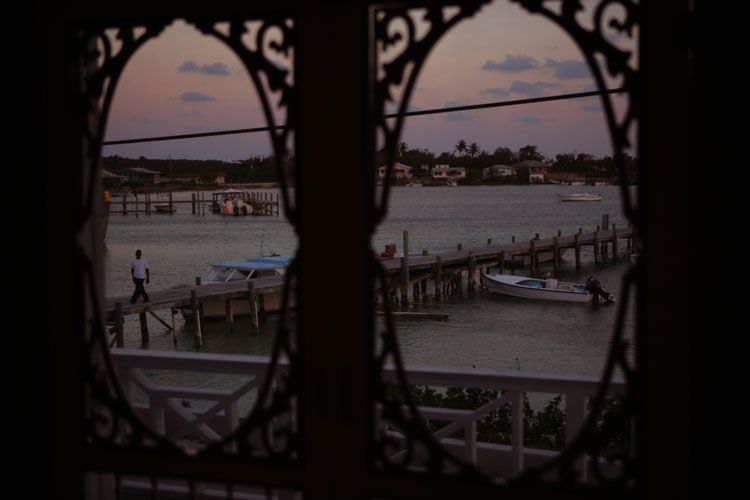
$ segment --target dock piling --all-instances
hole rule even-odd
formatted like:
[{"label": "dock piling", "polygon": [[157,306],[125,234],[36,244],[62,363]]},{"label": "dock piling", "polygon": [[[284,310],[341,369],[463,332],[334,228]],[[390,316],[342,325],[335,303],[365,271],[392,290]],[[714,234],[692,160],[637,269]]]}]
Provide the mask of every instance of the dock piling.
[{"label": "dock piling", "polygon": [[195,290],[191,290],[191,303],[193,315],[194,327],[194,334],[195,344],[196,348],[202,348],[202,333],[201,324],[200,309],[198,303],[197,295]]},{"label": "dock piling", "polygon": [[145,312],[141,312],[139,315],[139,319],[141,331],[141,337],[142,345],[147,345],[149,342],[149,335],[147,317]]},{"label": "dock piling", "polygon": [[177,309],[172,308],[174,309],[171,309],[172,328],[172,332],[173,340],[174,345],[177,345],[177,336],[176,321]]},{"label": "dock piling", "polygon": [[440,297],[442,292],[441,273],[442,275],[442,258],[438,255],[436,259],[434,270],[434,276],[435,296],[438,301]]},{"label": "dock piling", "polygon": [[255,335],[258,334],[259,328],[259,319],[258,312],[257,295],[255,291],[254,284],[251,280],[248,283],[248,297],[250,309],[251,330],[251,334]]},{"label": "dock piling", "polygon": [[122,303],[116,301],[115,306],[115,315],[116,337],[116,344],[118,348],[124,347],[124,319],[122,313]]}]

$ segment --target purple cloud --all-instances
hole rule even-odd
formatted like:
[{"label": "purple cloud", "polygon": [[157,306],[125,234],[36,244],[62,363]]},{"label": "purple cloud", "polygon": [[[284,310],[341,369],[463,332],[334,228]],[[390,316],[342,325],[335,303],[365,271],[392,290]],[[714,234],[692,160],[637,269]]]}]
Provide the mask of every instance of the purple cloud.
[{"label": "purple cloud", "polygon": [[496,62],[493,60],[489,60],[482,66],[482,70],[488,71],[509,72],[520,72],[537,68],[539,64],[534,58],[524,55],[507,55],[504,61],[500,62]]},{"label": "purple cloud", "polygon": [[178,72],[187,73],[196,73],[219,76],[229,76],[230,73],[225,63],[217,62],[210,64],[205,64],[200,66],[193,61],[186,61],[178,67]]},{"label": "purple cloud", "polygon": [[551,82],[546,82],[538,81],[535,83],[524,82],[516,80],[514,81],[509,90],[514,93],[526,95],[530,97],[540,97],[545,89],[558,88],[562,87],[561,83]]},{"label": "purple cloud", "polygon": [[552,69],[556,78],[561,79],[587,79],[591,77],[587,64],[583,61],[570,60],[562,61],[556,61],[548,59],[546,63],[546,66]]},{"label": "purple cloud", "polygon": [[203,102],[216,101],[217,99],[211,96],[203,94],[197,92],[189,91],[180,95],[180,100],[184,102]]}]

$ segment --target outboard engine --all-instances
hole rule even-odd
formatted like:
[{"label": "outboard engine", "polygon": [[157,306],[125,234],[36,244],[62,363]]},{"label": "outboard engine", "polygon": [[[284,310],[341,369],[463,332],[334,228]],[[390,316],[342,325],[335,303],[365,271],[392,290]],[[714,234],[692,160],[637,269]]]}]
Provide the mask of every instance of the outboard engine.
[{"label": "outboard engine", "polygon": [[585,284],[585,288],[588,292],[592,293],[594,297],[594,301],[598,303],[599,296],[607,302],[614,302],[615,299],[613,295],[608,292],[595,277],[590,277]]}]

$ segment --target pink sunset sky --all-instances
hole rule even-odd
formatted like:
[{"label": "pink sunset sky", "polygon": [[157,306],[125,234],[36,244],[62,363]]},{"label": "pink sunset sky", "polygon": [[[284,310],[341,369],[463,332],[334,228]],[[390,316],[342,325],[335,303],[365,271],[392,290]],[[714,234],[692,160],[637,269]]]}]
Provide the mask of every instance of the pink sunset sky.
[{"label": "pink sunset sky", "polygon": [[[443,38],[430,55],[420,75],[410,103],[410,111],[523,99],[595,90],[595,85],[578,49],[567,35],[545,18],[530,15],[515,4],[499,0],[482,9],[475,17],[458,25]],[[105,141],[260,127],[266,126],[252,83],[238,58],[219,41],[203,35],[182,21],[176,21],[157,39],[146,43],[127,65],[116,90],[107,126]],[[433,115],[408,117],[401,141],[413,148],[427,149],[436,154],[452,151],[459,140],[477,144],[490,153],[500,146],[516,150],[528,144],[537,145],[541,153],[550,158],[559,153],[582,152],[603,156],[613,154],[599,96],[562,101]],[[249,134],[104,147],[103,154],[130,157],[238,160],[272,153],[266,132]],[[633,40],[611,32],[611,41],[620,48],[632,50]],[[622,83],[615,80],[606,82],[611,89]],[[614,99],[623,107],[625,97],[618,96]]]}]

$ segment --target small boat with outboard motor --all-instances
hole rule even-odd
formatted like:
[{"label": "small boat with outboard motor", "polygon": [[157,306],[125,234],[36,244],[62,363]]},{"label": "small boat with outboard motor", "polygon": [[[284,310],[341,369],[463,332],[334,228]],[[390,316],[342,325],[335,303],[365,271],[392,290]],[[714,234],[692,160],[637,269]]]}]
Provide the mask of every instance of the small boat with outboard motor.
[{"label": "small boat with outboard motor", "polygon": [[483,282],[489,291],[493,293],[523,298],[532,299],[557,301],[587,303],[595,300],[599,302],[615,302],[615,297],[607,291],[595,277],[590,277],[585,284],[562,282],[554,278],[542,279],[510,275],[490,275],[482,274]]}]

